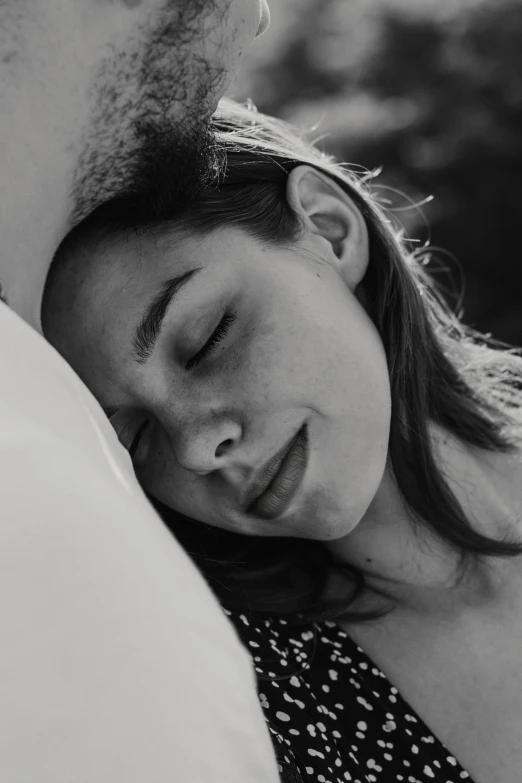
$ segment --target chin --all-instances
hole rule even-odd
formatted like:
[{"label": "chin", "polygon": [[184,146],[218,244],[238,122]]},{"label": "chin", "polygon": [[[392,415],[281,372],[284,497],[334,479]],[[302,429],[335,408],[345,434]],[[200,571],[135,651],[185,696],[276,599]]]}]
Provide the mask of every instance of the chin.
[{"label": "chin", "polygon": [[320,540],[324,542],[338,541],[349,535],[357,527],[359,520],[356,522],[350,522],[347,520],[338,521],[329,525],[325,525],[323,528]]},{"label": "chin", "polygon": [[314,511],[310,513],[312,503],[308,504],[307,513],[296,521],[294,536],[326,543],[339,540],[350,534],[359,524],[362,515],[354,514],[353,510],[347,512],[338,507],[334,509],[330,503],[326,506],[317,502],[313,503]]}]

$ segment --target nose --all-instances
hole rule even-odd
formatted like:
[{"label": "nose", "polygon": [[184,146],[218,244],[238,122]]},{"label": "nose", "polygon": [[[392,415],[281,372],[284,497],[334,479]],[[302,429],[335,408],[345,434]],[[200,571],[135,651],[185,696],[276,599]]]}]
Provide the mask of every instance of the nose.
[{"label": "nose", "polygon": [[228,466],[241,437],[241,425],[231,419],[221,419],[208,422],[184,426],[182,430],[177,432],[173,438],[173,447],[177,461],[185,469],[200,474],[206,474],[216,470],[223,469]]},{"label": "nose", "polygon": [[260,0],[260,20],[258,29],[256,34],[256,38],[263,34],[268,28],[270,24],[270,11],[267,0]]}]

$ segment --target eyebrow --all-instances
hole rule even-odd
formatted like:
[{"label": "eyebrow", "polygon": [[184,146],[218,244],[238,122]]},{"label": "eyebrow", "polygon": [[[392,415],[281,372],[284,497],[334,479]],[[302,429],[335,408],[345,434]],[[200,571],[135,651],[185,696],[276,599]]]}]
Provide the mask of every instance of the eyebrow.
[{"label": "eyebrow", "polygon": [[145,363],[152,353],[158,336],[161,330],[164,318],[171,303],[176,295],[193,277],[197,272],[201,271],[202,267],[194,268],[179,276],[167,280],[161,287],[159,292],[148,306],[137,328],[133,343],[134,355],[137,362],[141,364]]}]

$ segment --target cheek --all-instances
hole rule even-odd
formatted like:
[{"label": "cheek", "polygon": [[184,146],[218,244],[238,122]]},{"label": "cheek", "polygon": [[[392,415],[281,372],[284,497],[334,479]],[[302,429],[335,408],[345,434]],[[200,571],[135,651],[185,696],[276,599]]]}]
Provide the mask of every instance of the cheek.
[{"label": "cheek", "polygon": [[364,309],[355,297],[351,296],[348,305],[332,311],[330,319],[322,333],[322,343],[318,351],[324,387],[330,390],[330,394],[337,398],[340,412],[351,415],[355,423],[359,421],[370,428],[374,417],[377,421],[388,420],[390,404],[390,387],[388,366],[381,338],[376,328]]},{"label": "cheek", "polygon": [[215,8],[214,12],[205,17],[204,24],[206,33],[204,37],[205,45],[205,59],[214,65],[218,64],[223,71],[223,82],[221,86],[221,93],[228,86],[234,75],[237,65],[253,42],[259,21],[259,14],[258,3],[254,0],[214,0]]},{"label": "cheek", "polygon": [[144,490],[158,500],[170,508],[193,518],[198,518],[198,507],[201,502],[201,491],[198,492],[199,477],[180,467],[172,457],[158,450],[154,455],[150,455],[145,465],[141,468],[137,468],[137,477]]},{"label": "cheek", "polygon": [[256,316],[255,327],[238,346],[232,355],[225,374],[235,399],[249,410],[259,407],[266,415],[280,406],[310,408],[320,414],[336,417],[351,416],[355,423],[386,419],[389,415],[390,397],[388,371],[382,342],[373,324],[355,297],[349,298],[343,293],[333,296],[327,289],[322,301],[313,290],[314,297],[274,299],[273,306],[264,309],[262,317]]},{"label": "cheek", "polygon": [[322,332],[316,345],[315,373],[309,376],[306,387],[310,404],[319,415],[312,420],[312,446],[315,450],[314,461],[317,480],[317,502],[320,507],[326,535],[336,537],[337,524],[342,520],[347,530],[358,524],[377,492],[386,467],[391,411],[391,394],[387,361],[380,336],[363,309],[357,306],[339,311],[337,322],[333,316],[328,328]]}]

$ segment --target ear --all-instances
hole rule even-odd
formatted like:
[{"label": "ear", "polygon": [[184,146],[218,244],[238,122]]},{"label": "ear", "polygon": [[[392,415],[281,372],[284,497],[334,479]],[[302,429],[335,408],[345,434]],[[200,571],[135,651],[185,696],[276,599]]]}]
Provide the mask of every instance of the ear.
[{"label": "ear", "polygon": [[367,227],[363,216],[348,194],[327,174],[307,165],[299,165],[290,172],[287,185],[287,197],[289,205],[297,213],[307,232],[322,242],[326,260],[333,264],[352,292],[365,276],[369,259],[369,243]]}]

